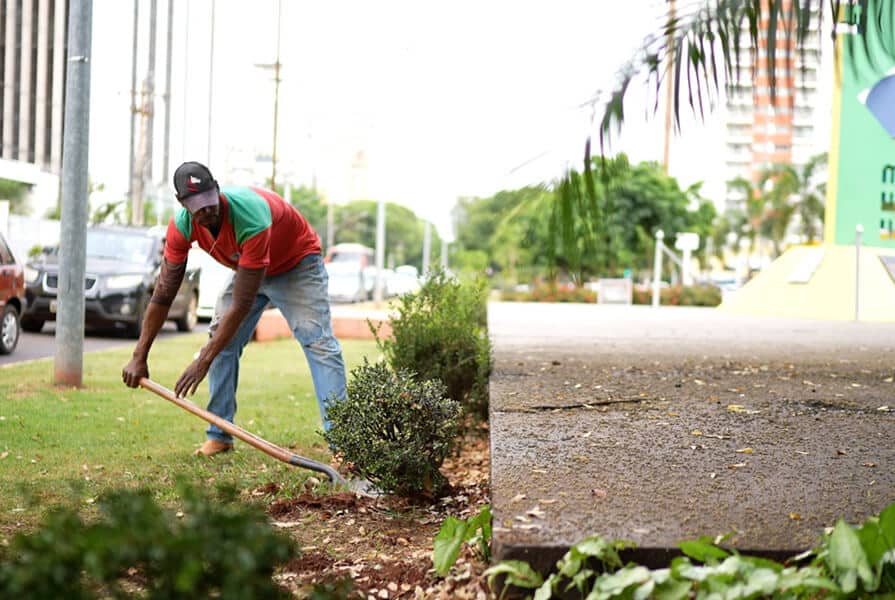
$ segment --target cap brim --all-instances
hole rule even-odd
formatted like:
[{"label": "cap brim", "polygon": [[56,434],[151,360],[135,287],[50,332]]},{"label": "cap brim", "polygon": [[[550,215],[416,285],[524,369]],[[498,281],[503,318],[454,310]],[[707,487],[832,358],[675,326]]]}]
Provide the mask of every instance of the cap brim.
[{"label": "cap brim", "polygon": [[191,195],[180,201],[192,215],[193,214],[202,209],[209,206],[217,206],[219,199],[217,189],[215,188]]}]

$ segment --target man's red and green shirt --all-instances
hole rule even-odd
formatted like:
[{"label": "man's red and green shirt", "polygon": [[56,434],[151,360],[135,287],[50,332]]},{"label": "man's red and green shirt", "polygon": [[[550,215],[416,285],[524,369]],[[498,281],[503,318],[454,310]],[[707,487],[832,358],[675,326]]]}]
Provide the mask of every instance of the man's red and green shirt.
[{"label": "man's red and green shirt", "polygon": [[267,275],[277,275],[290,270],[307,255],[322,252],[319,236],[299,212],[274,192],[256,187],[223,187],[220,194],[221,228],[216,239],[206,228],[193,223],[190,212],[181,207],[168,224],[165,247],[165,258],[172,263],[185,263],[193,241],[218,262],[234,270],[239,266],[252,269],[267,267]]}]

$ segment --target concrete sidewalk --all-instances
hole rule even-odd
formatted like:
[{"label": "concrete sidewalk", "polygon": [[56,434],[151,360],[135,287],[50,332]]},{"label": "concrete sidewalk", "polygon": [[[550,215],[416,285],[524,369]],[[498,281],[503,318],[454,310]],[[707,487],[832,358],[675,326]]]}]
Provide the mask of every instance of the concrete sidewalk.
[{"label": "concrete sidewalk", "polygon": [[731,534],[724,544],[744,552],[784,558],[812,546],[837,517],[859,522],[895,500],[895,392],[893,356],[895,325],[744,317],[709,309],[496,303],[489,305],[489,328],[495,347],[495,368],[491,381],[491,445],[495,559],[521,558],[547,571],[570,545],[591,534],[632,540],[639,546],[630,557],[651,566],[666,565],[679,541],[710,535]]}]

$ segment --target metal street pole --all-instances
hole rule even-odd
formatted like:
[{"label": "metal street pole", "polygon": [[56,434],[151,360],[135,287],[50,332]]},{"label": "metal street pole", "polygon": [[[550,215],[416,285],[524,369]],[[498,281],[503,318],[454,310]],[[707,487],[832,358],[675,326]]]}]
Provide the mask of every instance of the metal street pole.
[{"label": "metal street pole", "polygon": [[859,322],[860,318],[860,253],[862,241],[863,225],[860,224],[856,225],[855,238],[855,268],[855,297],[854,320]]},{"label": "metal street pole", "polygon": [[[136,135],[136,121],[138,109],[137,104],[137,92],[136,88],[139,18],[139,0],[133,0],[133,7],[132,44],[131,68],[131,99],[130,130],[129,153],[129,162],[128,197],[132,197],[134,184]],[[130,215],[128,219],[130,222]]]},{"label": "metal street pole", "polygon": [[275,85],[274,98],[273,129],[272,171],[271,178],[271,189],[276,191],[277,144],[278,122],[278,99],[279,91],[281,62],[280,61],[281,19],[282,0],[278,1],[277,20],[277,41],[276,60],[274,64],[274,81]]},{"label": "metal street pole", "polygon": [[[159,180],[163,187],[169,177],[171,113],[172,62],[173,50],[173,8],[174,0],[168,0],[166,24],[165,92],[163,98],[165,107],[163,153],[161,173]],[[161,220],[161,206],[156,218]]]},{"label": "metal street pole", "polygon": [[385,202],[380,198],[377,207],[376,242],[376,276],[374,290],[374,301],[379,304],[383,298],[383,283],[384,259],[386,238],[385,233],[386,217]]},{"label": "metal street pole", "polygon": [[424,226],[423,252],[421,270],[421,275],[424,279],[428,276],[430,264],[431,244],[431,224],[427,219]]},{"label": "metal street pole", "polygon": [[282,65],[280,61],[281,33],[281,16],[282,2],[279,0],[277,12],[277,33],[276,58],[274,63],[260,64],[255,64],[257,68],[273,69],[274,73],[274,92],[273,125],[272,162],[270,189],[276,191],[277,142],[278,134],[278,107],[279,85],[281,81],[280,73]]},{"label": "metal street pole", "polygon": [[212,0],[211,7],[210,30],[209,65],[208,107],[207,140],[207,151],[206,164],[212,165],[212,134],[213,112],[213,97],[214,63],[215,14],[215,0]]},{"label": "metal street pole", "polygon": [[90,62],[92,15],[92,0],[71,0],[68,35],[68,59],[66,83],[62,171],[62,205],[60,243],[57,328],[55,334],[56,346],[54,369],[55,384],[78,386],[82,385],[85,306],[84,287],[86,254],[85,250],[88,209],[87,197],[90,87]]},{"label": "metal street pole", "polygon": [[652,298],[652,306],[657,308],[660,304],[660,287],[662,263],[662,259],[664,232],[661,230],[657,230],[655,236],[655,247]]}]

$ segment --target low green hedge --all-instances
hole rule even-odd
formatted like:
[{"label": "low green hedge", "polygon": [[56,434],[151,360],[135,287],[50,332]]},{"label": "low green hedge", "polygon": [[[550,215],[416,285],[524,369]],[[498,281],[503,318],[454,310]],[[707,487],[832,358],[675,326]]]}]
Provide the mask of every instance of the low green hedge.
[{"label": "low green hedge", "polygon": [[[579,303],[596,303],[598,299],[597,292],[581,287],[568,287],[560,285],[543,284],[535,287],[528,291],[505,290],[500,292],[501,301]],[[660,301],[661,305],[684,306],[703,306],[712,307],[717,306],[721,303],[722,297],[721,290],[714,286],[708,285],[686,286],[677,285],[667,287],[660,290]],[[635,287],[632,296],[632,304],[647,305],[652,303],[652,287]]]}]

